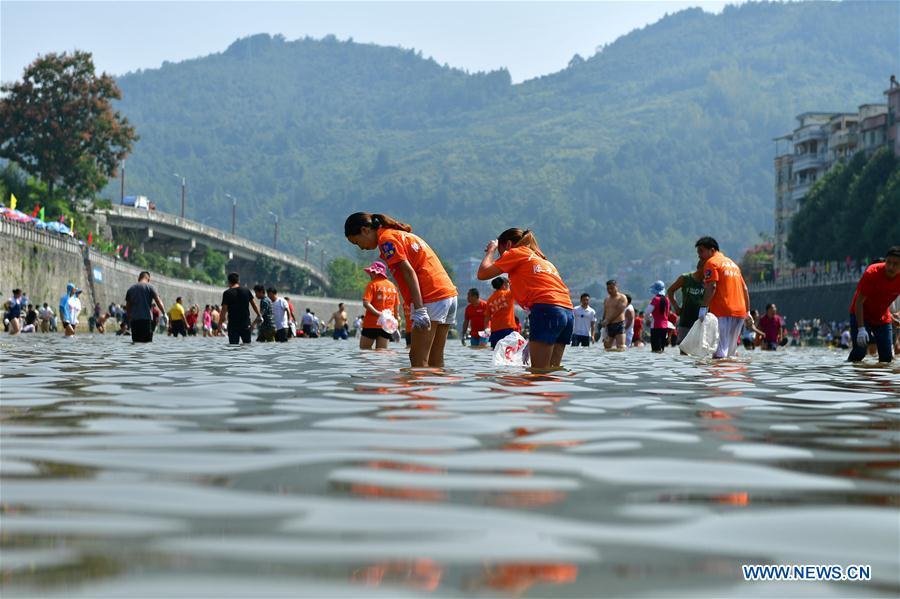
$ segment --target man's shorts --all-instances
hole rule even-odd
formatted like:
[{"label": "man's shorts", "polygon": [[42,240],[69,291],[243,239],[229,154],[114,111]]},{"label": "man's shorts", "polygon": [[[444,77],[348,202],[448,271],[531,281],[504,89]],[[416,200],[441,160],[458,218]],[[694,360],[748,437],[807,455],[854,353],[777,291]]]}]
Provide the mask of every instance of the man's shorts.
[{"label": "man's shorts", "polygon": [[374,339],[383,338],[389,340],[393,340],[392,335],[388,333],[381,328],[362,328],[361,335],[369,339]]},{"label": "man's shorts", "polygon": [[152,320],[132,320],[131,325],[131,331],[132,341],[135,343],[147,343],[152,342],[154,325]]},{"label": "man's shorts", "polygon": [[477,332],[476,335],[470,336],[470,347],[477,347],[488,344],[486,340],[477,335]]},{"label": "man's shorts", "polygon": [[342,328],[338,329],[334,329],[332,337],[335,340],[347,340],[349,336],[346,328]]},{"label": "man's shorts", "polygon": [[573,334],[571,343],[573,347],[574,346],[589,347],[590,343],[590,336]]},{"label": "man's shorts", "polygon": [[257,342],[272,342],[276,340],[276,331],[273,329],[267,329],[263,330],[261,329],[258,335]]},{"label": "man's shorts", "polygon": [[286,328],[278,329],[275,333],[275,342],[288,342],[290,335],[290,329]]},{"label": "man's shorts", "polygon": [[529,320],[531,325],[530,332],[530,340],[550,344],[560,344],[567,345],[571,342],[574,325],[574,313],[572,309],[548,304],[534,304],[531,309]]},{"label": "man's shorts", "polygon": [[454,297],[448,298],[425,304],[424,304],[430,319],[433,324],[440,324],[455,325],[457,317],[457,307],[458,299],[455,295]]},{"label": "man's shorts", "polygon": [[608,324],[606,328],[607,330],[607,334],[611,337],[615,337],[625,333],[625,324],[624,320],[617,322]]}]

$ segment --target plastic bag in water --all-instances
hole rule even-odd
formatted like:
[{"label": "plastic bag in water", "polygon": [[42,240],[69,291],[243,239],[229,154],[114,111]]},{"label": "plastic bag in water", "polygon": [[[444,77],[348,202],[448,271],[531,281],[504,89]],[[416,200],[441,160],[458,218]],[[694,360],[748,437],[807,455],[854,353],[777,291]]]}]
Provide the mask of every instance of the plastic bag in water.
[{"label": "plastic bag in water", "polygon": [[513,331],[505,337],[498,341],[494,350],[493,361],[494,366],[517,365],[526,365],[528,361],[527,358],[527,341],[517,332]]},{"label": "plastic bag in water", "polygon": [[719,338],[718,323],[717,318],[712,314],[708,313],[702,322],[699,318],[693,325],[683,341],[679,344],[679,348],[686,353],[695,357],[708,357],[712,355],[717,347]]},{"label": "plastic bag in water", "polygon": [[398,330],[399,326],[398,322],[390,310],[384,309],[376,322],[385,332],[392,335]]}]

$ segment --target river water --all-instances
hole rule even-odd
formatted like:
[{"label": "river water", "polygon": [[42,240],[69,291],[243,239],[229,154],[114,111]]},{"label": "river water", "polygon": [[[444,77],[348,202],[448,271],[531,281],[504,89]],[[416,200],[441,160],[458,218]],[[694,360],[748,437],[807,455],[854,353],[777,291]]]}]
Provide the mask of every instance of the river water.
[{"label": "river water", "polygon": [[[0,340],[2,595],[54,597],[442,596],[547,597],[896,596],[900,590],[900,436],[900,368],[855,367],[843,362],[844,353],[813,349],[760,353],[736,363],[712,364],[670,354],[569,349],[564,373],[542,376],[492,367],[489,353],[449,344],[446,371],[407,371],[402,351],[360,353],[353,344],[322,339],[230,348],[220,340],[159,340],[150,346],[135,346],[115,336],[66,338],[38,335]],[[744,582],[741,564],[870,564],[872,580],[865,582]]]}]

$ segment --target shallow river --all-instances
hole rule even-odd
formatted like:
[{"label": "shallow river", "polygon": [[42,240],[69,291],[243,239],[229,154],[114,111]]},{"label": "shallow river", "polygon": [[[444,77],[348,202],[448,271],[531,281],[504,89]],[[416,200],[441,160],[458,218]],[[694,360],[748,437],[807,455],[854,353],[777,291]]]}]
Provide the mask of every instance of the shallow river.
[{"label": "shallow river", "polygon": [[[316,340],[232,348],[219,341],[159,339],[147,348],[110,335],[69,340],[41,336],[0,339],[1,590],[3,596],[130,597],[416,596],[579,597],[662,596],[896,596],[900,591],[900,437],[900,363],[888,369],[845,365],[844,354],[819,349],[755,354],[747,361],[714,365],[676,356],[569,349],[564,373],[545,377],[492,368],[489,353],[449,344],[446,372],[408,372],[403,351],[360,353],[351,342]],[[744,582],[741,564],[870,564],[871,582]]]}]

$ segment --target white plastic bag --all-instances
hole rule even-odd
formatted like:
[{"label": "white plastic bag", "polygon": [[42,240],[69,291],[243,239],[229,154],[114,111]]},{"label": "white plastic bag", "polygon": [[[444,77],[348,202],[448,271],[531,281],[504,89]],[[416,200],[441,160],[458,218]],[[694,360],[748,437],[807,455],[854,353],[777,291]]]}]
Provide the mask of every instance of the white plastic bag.
[{"label": "white plastic bag", "polygon": [[389,334],[393,335],[393,333],[397,332],[399,327],[399,323],[390,310],[384,309],[376,322],[383,330]]},{"label": "white plastic bag", "polygon": [[527,356],[527,341],[518,332],[513,331],[497,342],[493,356],[493,366],[520,365],[525,365],[528,363]]},{"label": "white plastic bag", "polygon": [[696,320],[684,340],[679,344],[679,348],[686,353],[692,356],[702,358],[711,356],[717,348],[719,337],[718,322],[716,317],[712,314],[708,313],[702,322],[700,319]]}]

